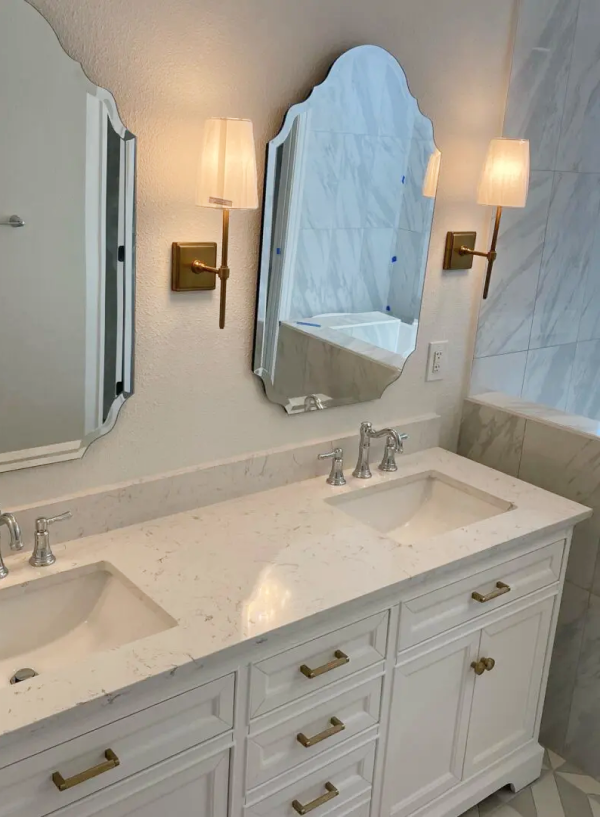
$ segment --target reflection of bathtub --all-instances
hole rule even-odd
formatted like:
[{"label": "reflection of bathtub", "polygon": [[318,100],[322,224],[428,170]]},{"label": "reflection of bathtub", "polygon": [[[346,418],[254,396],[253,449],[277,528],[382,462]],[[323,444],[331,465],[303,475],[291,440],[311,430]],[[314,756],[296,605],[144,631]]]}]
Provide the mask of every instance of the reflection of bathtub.
[{"label": "reflection of bathtub", "polygon": [[362,313],[333,313],[318,315],[309,320],[324,327],[337,330],[355,339],[395,354],[399,354],[405,359],[411,354],[415,347],[418,327],[418,320],[411,324],[406,324],[399,319],[384,313],[375,311]]}]

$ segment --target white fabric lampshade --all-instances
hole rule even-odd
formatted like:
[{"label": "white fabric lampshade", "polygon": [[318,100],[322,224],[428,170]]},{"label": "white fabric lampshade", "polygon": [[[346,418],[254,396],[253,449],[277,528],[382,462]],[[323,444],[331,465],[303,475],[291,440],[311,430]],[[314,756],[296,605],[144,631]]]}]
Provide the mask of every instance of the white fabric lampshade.
[{"label": "white fabric lampshade", "polygon": [[430,156],[423,185],[422,193],[424,197],[431,198],[435,198],[436,196],[441,160],[441,152],[436,147],[434,151]]},{"label": "white fabric lampshade", "polygon": [[222,209],[258,209],[258,193],[256,156],[252,122],[248,120],[224,118],[210,118],[205,125],[202,151],[200,157],[196,202],[200,206]]},{"label": "white fabric lampshade", "polygon": [[490,142],[486,160],[479,185],[478,204],[508,207],[525,207],[529,188],[530,155],[529,144],[528,140],[521,140],[501,138],[495,138]]}]

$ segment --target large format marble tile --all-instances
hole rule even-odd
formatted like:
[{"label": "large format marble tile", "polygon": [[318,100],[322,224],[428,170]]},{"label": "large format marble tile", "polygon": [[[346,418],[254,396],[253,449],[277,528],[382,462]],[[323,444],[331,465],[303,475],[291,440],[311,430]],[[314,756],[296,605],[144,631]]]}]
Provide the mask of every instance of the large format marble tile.
[{"label": "large format marble tile", "polygon": [[557,173],[555,177],[536,301],[530,344],[530,349],[568,343],[576,341],[583,307],[584,283],[590,261],[600,206],[600,175],[592,174]]},{"label": "large format marble tile", "polygon": [[419,317],[420,311],[425,268],[427,256],[428,237],[420,233],[403,230],[398,230],[396,237],[395,252],[396,261],[391,264],[391,276],[388,303],[392,314],[407,323],[411,323]]},{"label": "large format marble tile", "polygon": [[464,405],[457,452],[461,455],[512,476],[518,475],[526,423],[524,419],[503,411],[466,401]]},{"label": "large format marble tile", "polygon": [[600,3],[596,0],[580,0],[577,26],[569,75],[562,129],[557,158],[557,168],[561,170],[570,170],[582,172],[600,172]]},{"label": "large format marble tile", "polygon": [[328,275],[330,254],[332,239],[332,231],[327,230],[299,229],[296,257],[295,272],[290,302],[290,319],[305,318],[326,311],[326,304],[334,299],[327,293],[329,281]]},{"label": "large format marble tile", "polygon": [[342,135],[329,132],[312,132],[308,134],[305,158],[305,170],[301,220],[301,228],[325,229],[336,226],[336,203],[342,160]]},{"label": "large format marble tile", "polygon": [[566,742],[566,749],[569,758],[589,774],[600,776],[600,705],[600,597],[592,595],[586,619],[583,641]]},{"label": "large format marble tile", "polygon": [[384,53],[370,51],[369,53],[355,51],[344,55],[343,67],[339,62],[324,83],[315,89],[311,98],[311,129],[318,131],[325,131],[350,134],[376,134],[378,129],[378,118],[387,70],[390,64],[388,56]]},{"label": "large format marble tile", "polygon": [[600,420],[600,340],[583,341],[577,344],[567,407],[568,412],[583,415],[592,419]]},{"label": "large format marble tile", "polygon": [[369,187],[366,214],[366,227],[386,227],[397,228],[402,206],[407,170],[410,141],[393,137],[381,137],[376,141],[372,175]]},{"label": "large format marble tile", "polygon": [[423,185],[430,157],[436,147],[432,142],[425,140],[413,139],[411,143],[404,186],[404,191],[398,224],[399,228],[406,230],[424,233],[429,233],[433,216],[434,199],[423,196]]},{"label": "large format marble tile", "polygon": [[364,304],[368,303],[368,291],[365,278],[361,273],[361,260],[363,237],[363,231],[358,229],[337,229],[332,231],[332,240],[326,284],[326,289],[329,294],[329,299],[321,311],[327,313],[350,312],[363,311]]},{"label": "large format marble tile", "polygon": [[404,73],[396,70],[394,66],[387,66],[384,77],[380,111],[377,120],[379,128],[378,133],[382,136],[394,136],[408,141],[413,138],[415,122],[421,115],[416,101],[410,92]]},{"label": "large format marble tile", "polygon": [[584,300],[578,336],[579,341],[600,339],[600,220],[596,228],[591,259],[588,265],[584,288]]},{"label": "large format marble tile", "polygon": [[541,727],[540,739],[543,745],[558,753],[563,751],[566,738],[572,697],[576,682],[577,670],[589,597],[588,592],[567,581],[564,587],[549,677]]},{"label": "large format marble tile", "polygon": [[528,349],[550,202],[554,175],[550,172],[534,171],[531,175],[529,198],[525,209],[507,208],[503,214],[498,246],[498,258],[494,267],[488,299],[481,302],[476,344],[476,357],[482,357],[520,351]]},{"label": "large format marble tile", "polygon": [[533,420],[527,420],[520,467],[518,475],[520,479],[564,497],[580,502],[594,510],[593,516],[575,527],[567,574],[570,581],[587,590],[591,588],[600,540],[600,440]]},{"label": "large format marble tile", "polygon": [[391,262],[395,232],[391,227],[381,229],[370,229],[364,230],[363,235],[360,267],[361,275],[368,293],[368,299],[363,305],[362,311],[379,311],[384,312],[389,301],[391,271],[393,266]]},{"label": "large format marble tile", "polygon": [[506,136],[530,139],[532,154],[532,168],[538,170],[555,170],[555,158],[559,140],[573,44],[575,33],[579,0],[522,0],[514,53],[504,130]]},{"label": "large format marble tile", "polygon": [[523,399],[563,410],[567,409],[567,402],[577,345],[574,343],[531,350],[527,353],[527,361],[522,392]]},{"label": "large format marble tile", "polygon": [[471,381],[470,394],[475,395],[491,391],[498,392],[517,397],[521,396],[527,358],[527,351],[486,357],[476,358],[473,362]]},{"label": "large format marble tile", "polygon": [[336,193],[334,222],[336,227],[348,229],[364,228],[367,224],[367,204],[373,180],[373,168],[377,139],[373,137],[349,134],[342,134],[342,161],[339,173],[339,180]]}]

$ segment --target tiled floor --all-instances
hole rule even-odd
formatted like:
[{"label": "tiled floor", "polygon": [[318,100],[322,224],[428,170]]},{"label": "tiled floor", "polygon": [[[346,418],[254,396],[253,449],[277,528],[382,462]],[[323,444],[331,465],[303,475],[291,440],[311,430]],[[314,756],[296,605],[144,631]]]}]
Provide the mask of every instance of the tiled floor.
[{"label": "tiled floor", "polygon": [[600,817],[600,782],[584,774],[567,762],[550,751],[546,751],[543,771],[540,779],[516,795],[508,789],[503,789],[466,813],[463,817],[533,817]]}]

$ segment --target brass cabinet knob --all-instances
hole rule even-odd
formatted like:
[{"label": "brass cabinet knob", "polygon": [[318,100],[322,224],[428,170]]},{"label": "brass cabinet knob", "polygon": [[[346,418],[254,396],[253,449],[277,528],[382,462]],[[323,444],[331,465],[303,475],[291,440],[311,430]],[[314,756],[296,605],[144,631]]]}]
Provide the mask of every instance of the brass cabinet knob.
[{"label": "brass cabinet knob", "polygon": [[479,676],[483,675],[485,671],[492,671],[496,664],[495,659],[491,658],[482,658],[478,661],[472,662],[471,667],[475,672]]}]

